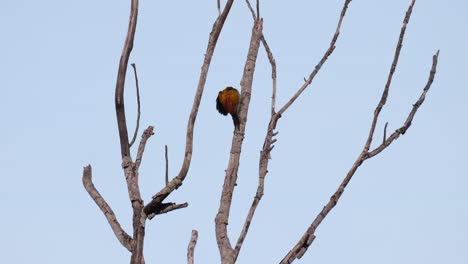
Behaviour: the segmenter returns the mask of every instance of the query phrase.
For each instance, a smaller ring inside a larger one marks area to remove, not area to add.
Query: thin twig
[[[262,39],[262,43],[264,47],[268,57],[270,63],[272,68],[272,97],[271,110],[271,114],[274,115],[276,110],[276,99],[277,81],[276,62],[272,52],[263,34]]]
[[[311,83],[317,74],[328,58],[333,52],[335,48],[335,45],[340,33],[340,29],[347,10],[349,4],[352,0],[346,0],[343,9],[342,9],[335,33],[330,43],[329,47],[321,59],[312,72],[309,77],[302,86],[296,93],[278,112],[279,116],[281,116],[293,103]]]
[[[259,0],[256,0],[256,7],[257,15],[257,19],[260,19],[260,5]]]
[[[383,144],[386,140],[387,136],[387,130],[388,122],[386,122],[384,127],[383,142]]]
[[[147,216],[150,220],[154,218],[156,215],[165,214],[175,210],[184,208],[188,207],[188,203],[179,204],[173,203],[161,203],[155,210],[154,212]]]
[[[365,147],[365,151],[369,150],[372,142],[378,118],[381,110],[385,104],[388,96],[389,90],[394,73],[398,62],[407,25],[411,16],[412,10],[416,0],[412,0],[412,1],[406,13],[400,33],[395,52],[393,60],[387,80],[385,86],[382,96],[375,110],[374,111],[374,115],[368,137],[366,143]]]
[[[139,146],[137,152],[137,154],[135,162],[135,170],[138,171],[141,163],[144,152],[146,145],[148,139],[153,135],[154,135],[154,131],[153,133],[154,127],[152,126],[148,126],[148,128],[143,132]]]
[[[187,263],[190,264],[194,264],[194,252],[198,237],[198,231],[196,230],[192,230],[191,238],[187,249]]]
[[[203,93],[208,73],[209,68],[217,42],[225,21],[233,4],[233,0],[228,0],[222,12],[215,21],[209,38],[204,60],[201,70],[200,76],[192,107],[188,121],[186,136],[186,144],[183,163],[177,176],[172,179],[165,187],[152,197],[153,199],[145,206],[144,211],[147,215],[154,213],[154,210],[176,189],[181,186],[187,175],[191,162],[193,147],[193,135],[195,122]]]
[[[218,15],[221,15],[221,5],[220,0],[217,0]]]
[[[140,117],[141,113],[140,109],[141,105],[140,104],[140,100],[139,85],[136,67],[135,63],[130,64],[133,68],[135,78],[136,86],[137,107],[137,116],[136,125],[133,137],[130,143],[129,142],[129,147],[133,147],[132,146],[134,143],[135,142],[139,127],[140,121]]]
[[[121,244],[131,252],[132,252],[132,247],[133,243],[132,239],[123,229],[117,219],[113,211],[105,200],[97,190],[94,185],[92,181],[92,170],[91,165],[87,165],[89,166],[84,167],[82,180],[85,188],[91,197],[101,210],[106,218],[112,229],[115,235]]]
[[[272,92],[272,101],[271,110],[272,116],[275,112],[276,102],[276,80],[277,76],[276,69],[276,62],[272,52],[267,42],[263,32],[262,31],[262,36],[261,40],[267,54],[270,63],[272,68],[272,87],[273,85]],[[253,19],[255,20],[256,18],[255,12],[253,9],[251,4],[249,0],[245,0],[247,6],[251,13]],[[259,12],[258,10],[257,13]]]
[[[245,0],[246,3],[251,13],[254,20],[256,20],[256,14],[249,0]]]
[[[175,210],[184,208],[188,207],[188,203],[186,202],[182,204],[170,203],[163,203],[161,204],[161,208],[155,213],[156,215],[161,214],[165,214]]]
[[[165,181],[166,187],[169,183],[168,174],[168,148],[166,144],[165,147]]]

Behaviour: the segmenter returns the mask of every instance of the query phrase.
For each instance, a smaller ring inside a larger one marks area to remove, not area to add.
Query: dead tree
[[[167,182],[165,186],[151,198],[150,202],[144,204],[140,192],[138,181],[140,164],[141,164],[147,140],[153,135],[154,126],[149,126],[143,133],[137,150],[135,160],[132,159],[131,148],[135,141],[139,126],[140,106],[138,81],[136,73],[136,68],[133,64],[136,82],[138,111],[136,128],[134,134],[133,139],[129,141],[124,102],[124,87],[129,58],[133,45],[137,22],[139,0],[132,0],[128,30],[119,64],[115,92],[115,106],[121,150],[122,166],[127,185],[129,196],[133,211],[132,221],[133,225],[133,232],[131,236],[123,230],[110,206],[97,190],[92,182],[92,175],[91,164],[83,168],[83,183],[85,188],[106,217],[114,233],[119,241],[131,254],[131,264],[144,264],[143,249],[146,219],[151,219],[157,215],[189,206],[187,203],[178,204],[171,202],[165,202],[166,198],[175,190],[181,186],[188,173],[192,156],[194,127],[210,64],[220,34],[234,0],[227,1],[223,9],[215,21],[209,37],[208,43],[191,112],[188,120],[186,136],[186,144],[183,163],[177,176]],[[193,248],[196,242],[197,235],[193,235],[189,247],[193,256]]]
[[[304,83],[298,90],[278,111],[276,105],[276,63],[274,57],[262,31],[262,20],[260,16],[259,0],[256,1],[256,12],[252,7],[249,0],[245,0],[254,20],[250,44],[241,83],[241,101],[239,113],[241,122],[240,131],[236,131],[233,136],[229,160],[224,182],[220,205],[216,219],[216,236],[222,264],[228,264],[235,263],[247,234],[257,207],[263,195],[265,178],[268,172],[268,166],[270,155],[276,141],[274,137],[278,133],[275,129],[278,122],[282,116],[311,83],[335,48],[340,32],[341,26],[351,0],[346,0],[342,9],[335,32],[328,48],[307,79],[304,79]],[[253,75],[260,42],[263,44],[272,68],[272,92],[271,115],[259,161],[259,177],[257,190],[241,231],[234,247],[231,243],[227,229],[232,198],[236,184],[244,134],[249,106]],[[382,96],[375,110],[368,137],[363,149],[337,190],[296,244],[279,263],[283,264],[292,263],[296,258],[301,258],[315,239],[315,231],[320,224],[337,203],[354,174],[364,161],[377,155],[385,149],[396,139],[407,131],[417,111],[424,101],[426,94],[430,88],[435,75],[439,52],[437,51],[433,57],[432,65],[428,80],[419,98],[413,106],[404,124],[387,137],[385,128],[384,138],[381,144],[371,150],[371,146],[380,112],[385,105],[393,75],[397,65],[405,33],[415,2],[412,0],[404,18],[394,57]]]
[[[345,0],[334,34],[328,48],[303,84],[291,98],[281,107],[276,107],[276,62],[262,30],[263,21],[260,15],[260,4],[257,0],[255,11],[250,2],[245,0],[253,18],[252,32],[247,56],[241,81],[241,98],[239,112],[240,123],[239,128],[234,130],[230,154],[220,201],[219,209],[215,219],[216,238],[221,258],[221,263],[228,264],[235,263],[248,232],[257,207],[261,200],[264,192],[264,182],[268,172],[268,167],[277,134],[276,126],[283,115],[310,85],[336,47],[341,27],[351,0]],[[166,202],[166,198],[174,191],[180,187],[188,174],[192,156],[194,127],[205,85],[211,60],[219,37],[234,1],[227,0],[223,9],[219,0],[217,4],[219,14],[213,25],[210,35],[191,111],[188,119],[184,157],[179,173],[169,181],[167,173],[167,148],[166,152],[166,185],[145,204],[142,199],[138,183],[139,171],[147,141],[153,135],[154,127],[150,125],[143,133],[133,161],[130,149],[135,143],[139,128],[140,112],[139,88],[136,67],[132,63],[136,84],[138,109],[136,127],[131,140],[129,140],[124,103],[124,86],[130,53],[133,47],[138,14],[138,0],[132,0],[128,31],[119,65],[115,93],[115,105],[121,150],[122,166],[133,211],[133,231],[132,236],[123,230],[111,208],[92,183],[91,165],[84,167],[83,174],[83,184],[92,198],[104,214],[118,240],[131,254],[131,264],[144,264],[143,250],[146,220],[164,213],[189,206],[187,203],[178,204],[171,202]],[[246,124],[247,124],[249,107],[256,62],[261,43],[271,64],[272,76],[272,90],[271,113],[259,161],[258,184],[254,199],[245,219],[243,227],[235,244],[231,244],[227,228],[230,217],[230,210],[237,179]],[[346,187],[359,167],[367,160],[379,154],[408,130],[417,111],[424,101],[434,79],[439,52],[435,53],[427,82],[420,96],[411,109],[404,124],[387,137],[387,125],[385,125],[383,141],[373,148],[372,144],[380,113],[386,102],[393,75],[396,69],[405,33],[415,2],[412,0],[404,18],[390,71],[380,100],[375,109],[367,140],[361,152],[338,188],[329,201],[306,230],[304,234],[280,262],[282,264],[291,263],[296,259],[301,258],[315,239],[315,230],[338,202]],[[187,263],[194,263],[194,250],[199,232],[194,230],[187,249]]]

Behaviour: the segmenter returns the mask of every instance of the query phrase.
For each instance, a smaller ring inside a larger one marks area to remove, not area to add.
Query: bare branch
[[[400,33],[399,38],[395,52],[393,61],[390,70],[384,90],[381,98],[379,103],[374,111],[374,116],[366,143],[365,148],[366,153],[371,145],[377,122],[380,112],[386,102],[391,82],[398,62],[407,25],[411,16],[412,10],[416,0],[412,0],[412,1],[406,13]]]
[[[133,137],[130,143],[129,142],[129,147],[131,148],[135,141],[139,128],[141,112],[140,109],[141,105],[140,104],[140,100],[139,85],[138,78],[137,74],[136,67],[135,63],[130,64],[133,68],[135,78],[136,86],[137,105],[137,116],[136,125]]]
[[[272,95],[272,101],[271,110],[272,116],[275,112],[276,102],[276,75],[277,77],[276,70],[276,62],[274,58],[273,54],[267,42],[263,32],[262,33],[262,38],[261,40],[267,54],[270,63],[272,68],[272,80],[273,84]],[[253,19],[255,20],[256,18],[255,12],[253,9],[251,4],[249,0],[245,0],[246,4],[250,11]],[[256,13],[259,13],[258,9]],[[258,1],[257,3],[257,8],[258,6]]]
[[[384,142],[379,146],[373,150],[368,153],[368,158],[372,158],[374,156],[378,154],[386,148],[396,139],[401,135],[403,135],[411,125],[413,119],[417,111],[424,101],[426,94],[429,90],[435,77],[436,69],[438,61],[439,51],[433,56],[433,61],[431,69],[427,83],[420,96],[418,100],[413,105],[413,107],[406,120],[402,127],[401,127],[391,134],[389,138],[387,139],[384,138]]]
[[[257,19],[260,19],[260,5],[259,0],[256,0],[256,7],[257,15]]]
[[[154,218],[156,215],[168,213],[171,211],[188,207],[188,203],[179,204],[173,203],[161,203],[157,209],[156,208],[155,212],[149,215],[148,216],[148,217],[150,220]]]
[[[84,167],[82,180],[85,188],[91,197],[98,206],[103,213],[111,227],[115,235],[121,244],[131,252],[132,250],[132,246],[133,242],[131,237],[123,230],[116,217],[113,211],[105,200],[97,190],[94,185],[92,181],[92,170],[91,165],[87,165],[89,166]]]
[[[235,246],[234,251],[234,258],[237,259],[244,241],[249,230],[250,225],[258,205],[263,195],[265,178],[267,173],[268,162],[270,158],[270,153],[273,148],[272,144],[277,140],[272,138],[277,134],[273,132],[277,122],[271,120],[277,120],[275,116],[276,82],[276,62],[262,31],[262,36],[261,40],[270,62],[272,69],[273,92],[272,97],[271,118],[264,144],[261,152],[259,164],[259,180],[257,190],[242,229]],[[255,14],[249,0],[246,0],[247,5],[251,13],[254,20],[255,20]]]
[[[217,0],[218,15],[221,15],[221,5],[220,0]]]
[[[240,157],[246,124],[247,116],[250,100],[253,78],[258,51],[262,34],[262,20],[255,20],[254,24],[248,53],[241,82],[241,100],[239,112],[240,123],[239,130],[234,132],[231,149],[229,162],[222,191],[220,206],[215,220],[216,230],[216,237],[221,257],[221,263],[233,263],[235,258],[234,251],[230,243],[227,231],[227,227],[234,188],[236,184]]]
[[[166,144],[165,147],[165,181],[166,187],[169,183],[168,176],[168,148]]]
[[[145,148],[147,141],[154,133],[153,134],[154,127],[152,126],[148,126],[148,128],[143,132],[140,143],[138,149],[136,158],[135,163],[135,170],[138,171],[141,163]]]
[[[136,29],[137,20],[138,12],[138,0],[132,0],[131,7],[131,12],[129,22],[128,30],[125,42],[121,56],[119,64],[118,72],[117,77],[115,97],[115,102],[116,112],[119,134],[121,148],[121,152],[122,158],[130,157],[130,147],[128,139],[128,134],[125,114],[124,99],[124,91],[125,81],[129,57],[133,47],[134,37]]]
[[[204,61],[202,66],[199,80],[191,112],[188,120],[186,138],[186,145],[183,164],[177,176],[170,181],[165,187],[152,197],[152,201],[145,206],[144,211],[147,215],[154,213],[155,208],[164,201],[167,196],[176,189],[181,186],[189,170],[191,160],[193,147],[193,134],[195,122],[206,81],[211,60],[220,34],[234,0],[228,0],[222,12],[215,21],[209,38]]]
[[[276,80],[277,76],[276,69],[276,62],[274,58],[273,54],[263,34],[262,36],[262,43],[264,47],[268,57],[270,63],[272,68],[272,95],[271,114],[273,115],[275,114],[276,100],[277,81]]]
[[[385,142],[387,137],[387,129],[388,123],[387,121],[384,127],[384,129],[383,142]]]
[[[335,48],[335,45],[340,33],[340,29],[347,10],[349,4],[352,0],[346,0],[342,9],[335,33],[330,43],[329,47],[321,59],[312,72],[309,77],[302,86],[296,93],[278,112],[279,116],[281,116],[294,102],[311,83],[317,74],[328,58],[333,52]]]
[[[187,249],[187,263],[190,264],[194,264],[194,252],[198,237],[198,231],[196,230],[192,230],[191,238]]]
[[[246,3],[251,13],[254,20],[256,20],[256,16],[255,11],[254,11],[252,6],[249,0],[245,0]]]
[[[291,263],[296,259],[302,257],[315,238],[315,231],[328,214],[335,206],[338,202],[346,187],[357,170],[362,164],[366,160],[378,154],[384,149],[389,146],[391,142],[397,138],[407,130],[411,124],[411,122],[419,107],[423,102],[426,94],[430,87],[434,79],[439,51],[434,56],[431,70],[428,81],[419,99],[413,106],[413,108],[403,126],[392,134],[383,144],[371,152],[368,151],[373,135],[373,130],[375,130],[375,124],[377,121],[379,113],[385,103],[388,93],[389,81],[388,81],[378,105],[374,113],[374,118],[370,130],[369,137],[361,153],[358,157],[335,193],[331,196],[329,201],[317,216],[301,238],[291,251],[285,256],[281,262],[281,264]],[[413,0],[407,11],[402,27],[406,28],[415,1]],[[402,29],[396,50],[395,56],[398,57],[404,34],[404,29]],[[394,72],[398,58],[396,58],[392,64],[391,76]]]
[[[115,104],[119,135],[121,148],[122,164],[125,174],[129,196],[132,205],[133,213],[132,221],[133,223],[133,248],[131,258],[131,264],[141,264],[143,261],[143,247],[146,217],[142,212],[143,205],[138,184],[138,168],[139,164],[134,164],[131,158],[127,127],[125,115],[124,100],[124,89],[129,57],[133,47],[134,38],[136,29],[138,13],[139,0],[132,0],[130,13],[129,24],[126,38],[119,64],[116,86],[115,99]],[[141,160],[141,155],[137,159]],[[142,151],[137,151],[142,154]]]

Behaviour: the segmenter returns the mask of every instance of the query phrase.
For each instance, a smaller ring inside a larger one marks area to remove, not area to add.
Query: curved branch
[[[92,171],[91,164],[83,168],[83,175],[82,180],[85,188],[91,197],[103,213],[111,227],[115,235],[121,244],[131,252],[132,252],[132,246],[133,242],[131,237],[124,231],[117,219],[113,211],[105,200],[97,190],[94,185],[92,181]]]
[[[117,77],[115,95],[115,102],[116,112],[119,134],[121,149],[121,154],[122,158],[130,157],[130,147],[128,139],[128,134],[125,114],[124,99],[124,91],[125,81],[129,57],[131,52],[133,48],[134,39],[136,28],[138,12],[138,0],[132,0],[131,6],[131,10],[127,34],[125,42],[120,59]]]
[[[135,80],[136,89],[137,105],[137,116],[136,125],[133,137],[130,143],[129,142],[129,147],[131,147],[134,143],[136,139],[138,133],[140,121],[141,112],[140,107],[141,109],[140,96],[139,89],[139,85],[136,67],[135,63],[130,64],[133,68]]]
[[[152,197],[152,201],[145,206],[144,211],[147,215],[154,213],[156,208],[163,202],[165,198],[176,189],[181,186],[188,172],[190,165],[192,156],[193,144],[193,135],[194,127],[199,107],[206,81],[211,60],[220,34],[233,3],[233,0],[228,0],[222,12],[215,21],[209,38],[204,61],[202,66],[199,80],[191,112],[188,120],[186,138],[186,145],[183,164],[177,176],[168,183],[165,187]]]

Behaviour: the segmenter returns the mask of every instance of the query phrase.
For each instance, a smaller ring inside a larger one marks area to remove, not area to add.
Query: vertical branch
[[[130,157],[130,153],[129,146],[127,126],[126,122],[124,102],[124,89],[127,67],[130,54],[133,48],[134,38],[136,29],[138,12],[138,0],[132,0],[131,5],[131,10],[127,34],[119,64],[116,84],[115,97],[115,102],[116,112],[119,134],[121,149],[121,154],[122,158]]]
[[[233,193],[236,183],[240,157],[246,124],[252,87],[253,78],[258,51],[262,34],[262,20],[255,20],[252,32],[249,49],[241,82],[241,99],[239,113],[240,123],[239,130],[234,132],[228,166],[226,173],[221,196],[220,206],[215,220],[216,232],[216,237],[221,257],[222,264],[229,264],[234,263],[235,259],[234,250],[231,246],[227,232],[227,228]]]
[[[130,64],[133,68],[136,86],[137,107],[137,116],[136,125],[133,137],[130,143],[129,142],[129,147],[131,147],[134,143],[136,139],[138,133],[140,121],[141,112],[140,108],[141,108],[140,100],[139,85],[136,67],[135,63]]]
[[[274,143],[273,135],[277,135],[273,132],[276,126],[277,115],[275,113],[276,89],[276,62],[272,52],[266,40],[263,31],[261,40],[267,54],[272,70],[272,80],[273,84],[271,112],[271,119],[267,131],[263,148],[260,155],[259,166],[259,178],[257,190],[246,218],[242,229],[240,233],[234,249],[234,258],[237,259],[244,241],[249,230],[250,225],[258,205],[263,195],[265,178],[268,172],[267,168],[270,157],[270,153],[273,148],[272,144]],[[252,7],[249,0],[246,0],[247,5],[252,15],[252,17],[255,21],[255,12]]]
[[[191,238],[187,249],[187,263],[190,264],[194,264],[194,252],[198,237],[198,231],[196,230],[192,230]]]
[[[105,200],[97,190],[94,185],[92,181],[92,172],[91,165],[87,165],[89,166],[84,167],[82,180],[85,188],[91,197],[101,210],[106,218],[112,229],[115,235],[121,244],[131,252],[133,251],[132,246],[133,242],[131,237],[124,231],[117,219],[113,211]]]
[[[260,19],[260,5],[259,0],[256,0],[256,7],[257,15],[257,19]]]
[[[272,84],[273,88],[272,91],[272,96],[271,115],[275,114],[276,100],[276,75],[277,77],[276,70],[276,62],[272,52],[267,42],[263,33],[262,32],[262,36],[261,40],[272,68]],[[255,21],[256,15],[251,4],[249,0],[245,0],[247,6],[251,13],[252,17]],[[257,1],[257,14],[259,14],[259,1]]]
[[[262,43],[264,47],[271,65],[272,71],[272,96],[271,111],[271,115],[274,115],[276,110],[276,96],[277,84],[276,77],[277,79],[276,66],[276,62],[274,58],[273,54],[264,36],[262,34]]]
[[[168,148],[166,144],[165,147],[165,181],[166,187],[169,183],[168,176]]]
[[[147,215],[152,215],[170,193],[182,185],[182,183],[186,177],[190,166],[193,147],[193,135],[194,127],[205,85],[211,60],[220,34],[233,3],[233,0],[228,0],[222,12],[215,21],[209,38],[204,60],[201,70],[200,76],[190,115],[188,120],[186,136],[186,144],[183,163],[177,176],[170,181],[165,187],[152,197],[152,201],[145,206],[144,211]]]

